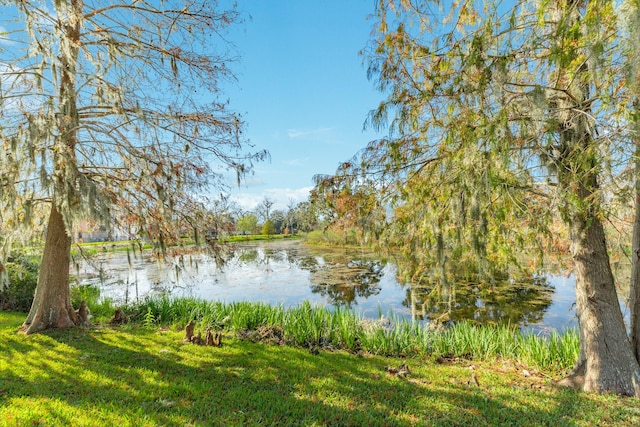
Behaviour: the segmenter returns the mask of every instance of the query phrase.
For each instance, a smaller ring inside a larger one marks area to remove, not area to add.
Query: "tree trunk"
[[[599,219],[593,219],[583,235],[573,239],[574,248],[572,252],[575,263],[576,287],[576,302],[580,327],[582,331],[584,358],[584,382],[583,389],[589,391],[610,391],[621,394],[640,397],[640,369],[631,349],[618,299],[605,242],[604,230]]]
[[[632,345],[635,357],[640,363],[640,182],[636,182],[635,209],[632,237],[632,252],[631,256],[632,262],[631,281],[629,302],[630,312],[630,328]],[[640,174],[640,170],[636,169],[636,174]]]
[[[69,271],[71,239],[66,230],[62,215],[52,202],[48,224],[46,238],[36,291],[30,312],[23,326],[24,331],[28,334],[52,328],[64,328],[76,325],[76,314],[71,304],[69,288]]]
[[[562,385],[571,385],[586,391],[609,392],[626,395],[640,397],[640,367],[635,358],[628,338],[611,268],[604,229],[598,213],[594,192],[598,187],[597,180],[593,173],[587,173],[580,182],[572,182],[568,188],[574,188],[573,197],[582,202],[582,207],[575,206],[570,208],[573,212],[570,217],[571,249],[575,267],[576,287],[576,301],[581,341],[580,356],[574,372],[566,379],[561,382]]]
[[[580,333],[580,355],[574,372],[560,384],[570,385],[586,391],[607,392],[640,397],[640,367],[634,355],[622,314],[609,259],[605,233],[601,218],[602,212],[597,160],[593,154],[595,147],[589,125],[581,115],[567,117],[560,129],[560,143],[556,148],[561,154],[557,159],[560,196],[564,202],[563,216],[570,229],[571,250],[576,281],[576,303]],[[583,89],[583,99],[587,99],[587,90]]]
[[[4,264],[5,264],[10,255],[12,246],[13,239],[13,235],[5,235],[4,237],[0,237],[0,292],[4,291],[8,288],[9,284],[9,280],[8,273]]]
[[[631,277],[629,302],[630,312],[630,328],[632,347],[637,361],[640,362],[640,99],[634,102],[633,120],[635,151],[635,175],[634,192],[635,200],[633,230],[632,232]]]
[[[65,7],[58,11],[64,33],[60,41],[60,87],[59,92],[60,112],[57,116],[58,135],[55,142],[53,163],[55,184],[42,261],[36,290],[32,307],[23,327],[28,334],[51,328],[64,328],[73,326],[78,323],[76,314],[71,304],[69,288],[69,273],[71,238],[67,230],[63,214],[56,204],[56,200],[64,200],[67,211],[78,207],[80,200],[75,190],[77,175],[77,162],[75,152],[79,122],[77,107],[77,95],[75,87],[76,70],[80,41],[80,26],[83,4],[82,0],[72,0],[68,11]]]
[[[640,367],[633,353],[620,307],[610,263],[603,224],[602,196],[598,180],[600,168],[598,143],[594,139],[596,125],[593,121],[591,111],[592,89],[598,91],[589,68],[589,61],[581,61],[579,54],[590,55],[590,51],[583,47],[568,51],[567,55],[557,57],[556,81],[561,91],[549,91],[548,98],[555,111],[555,118],[558,124],[558,141],[553,147],[555,168],[557,172],[563,217],[570,230],[571,252],[573,257],[576,282],[576,303],[580,333],[580,355],[574,372],[562,382],[587,391],[604,392],[640,397]],[[555,36],[556,48],[562,50],[569,46],[588,46],[587,40],[593,29],[586,24],[584,16],[589,6],[586,0],[558,0],[549,16],[558,25]]]

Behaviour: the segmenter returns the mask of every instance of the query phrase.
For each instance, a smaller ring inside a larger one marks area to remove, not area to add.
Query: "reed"
[[[228,304],[228,309],[224,308],[221,310],[225,317],[230,320],[229,329],[237,331],[248,330],[254,330],[262,326],[272,326],[281,324],[284,316],[284,309],[280,306],[272,306],[262,303],[236,302]]]
[[[329,342],[338,348],[343,348],[352,351],[358,351],[360,344],[360,338],[362,326],[362,319],[353,311],[338,307],[333,312],[329,319]]]
[[[353,311],[342,308],[332,310],[305,302],[293,307],[273,306],[258,302],[210,302],[194,298],[171,298],[166,295],[147,299],[128,308],[133,314],[132,318],[142,322],[152,319],[157,323],[170,324],[182,327],[193,319],[204,327],[223,329],[238,333],[266,328],[276,328],[282,332],[284,342],[297,346],[310,348],[321,347],[357,352],[361,351],[382,356],[404,357],[420,355],[429,356],[435,359],[450,358],[464,358],[476,360],[491,360],[499,358],[509,358],[518,360],[524,364],[545,369],[566,369],[574,365],[578,357],[579,339],[576,331],[553,332],[548,337],[520,332],[515,326],[480,326],[467,322],[462,322],[440,330],[434,330],[423,322],[412,322],[390,313],[389,318],[365,319]]]

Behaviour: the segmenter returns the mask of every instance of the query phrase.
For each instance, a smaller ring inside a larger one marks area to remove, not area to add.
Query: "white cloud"
[[[249,177],[247,178],[242,178],[240,186],[241,188],[246,187],[258,187],[263,186],[267,183],[261,178],[255,177]],[[236,184],[238,183],[233,183]]]
[[[264,195],[257,194],[241,193],[239,194],[234,194],[230,196],[230,200],[236,203],[242,210],[247,211],[251,211],[255,209],[260,202],[264,199]]]
[[[315,139],[325,137],[332,132],[333,128],[323,127],[325,128],[319,128],[310,130],[288,129],[287,134],[290,139],[304,138]]]
[[[309,160],[311,160],[307,157],[305,158],[297,158],[284,161],[284,165],[285,164],[289,166],[299,166],[308,163]]]
[[[291,202],[296,204],[307,200],[313,187],[309,186],[295,189],[287,188],[273,188],[264,190],[260,193],[240,193],[231,195],[230,199],[234,201],[244,210],[253,210],[266,198],[274,202],[273,209],[286,210]]]
[[[270,200],[274,201],[274,205],[278,207],[278,209],[284,209],[291,203],[289,202],[298,203],[307,200],[311,191],[314,188],[311,186],[294,189],[287,188],[279,189],[277,188],[265,190],[266,195]]]

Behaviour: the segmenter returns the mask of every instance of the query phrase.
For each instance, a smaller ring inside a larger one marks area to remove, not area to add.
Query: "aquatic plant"
[[[451,358],[463,358],[475,360],[490,360],[498,358],[512,358],[526,365],[549,369],[566,369],[574,365],[578,355],[579,343],[576,331],[553,332],[548,337],[523,332],[512,326],[479,326],[465,321],[439,330],[424,322],[413,322],[397,316],[384,317],[379,320],[364,319],[352,310],[338,308],[333,310],[320,306],[315,306],[306,301],[294,307],[274,306],[258,302],[239,302],[227,303],[206,301],[195,298],[174,298],[166,296],[145,299],[142,303],[128,307],[134,318],[141,321],[152,316],[157,322],[182,327],[192,320],[201,323],[204,328],[225,329],[255,340],[262,337],[266,340],[308,348],[314,351],[321,349],[340,349],[352,352],[365,352],[378,355],[407,357],[420,355],[431,357],[435,360]],[[261,331],[250,335],[249,331]]]

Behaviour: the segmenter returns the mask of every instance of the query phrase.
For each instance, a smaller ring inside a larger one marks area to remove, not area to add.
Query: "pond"
[[[288,306],[296,305],[305,300],[317,305],[351,308],[365,317],[375,318],[393,315],[421,321],[437,320],[446,322],[466,319],[481,323],[511,323],[536,332],[565,329],[576,325],[574,281],[572,277],[556,275],[540,276],[526,282],[507,281],[487,286],[459,284],[442,287],[422,287],[398,282],[394,263],[362,250],[309,247],[296,240],[249,242],[235,245],[226,253],[216,255],[185,251],[164,263],[156,261],[152,251],[139,252],[105,251],[90,259],[74,263],[70,270],[78,285],[92,284],[99,287],[103,298],[111,298],[117,303],[134,302],[150,295],[168,293],[173,296],[189,296],[225,302],[248,301]]]

